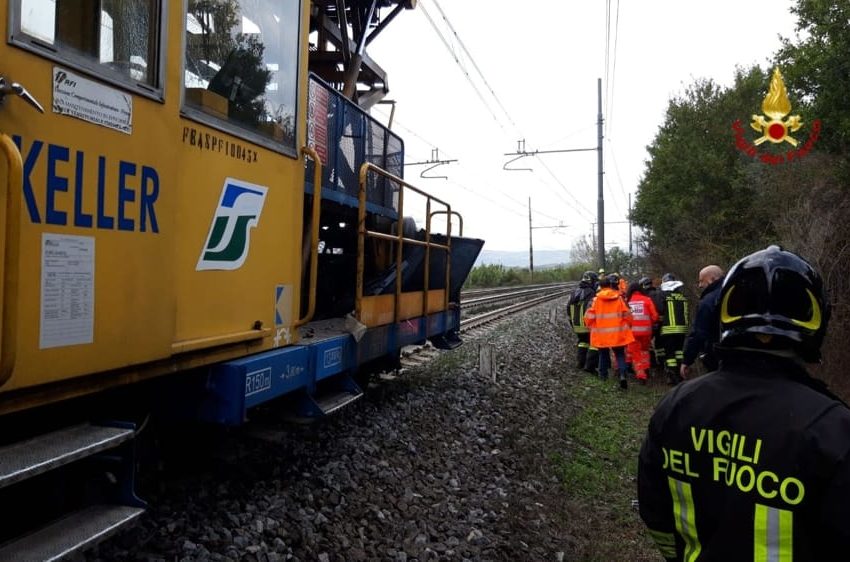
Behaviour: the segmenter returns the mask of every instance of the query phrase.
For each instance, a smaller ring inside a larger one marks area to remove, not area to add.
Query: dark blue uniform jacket
[[[685,343],[683,355],[683,363],[691,366],[702,352],[707,354],[704,360],[705,364],[711,371],[718,367],[714,350],[714,345],[719,341],[719,309],[722,279],[717,279],[706,287],[701,294],[692,328]]]

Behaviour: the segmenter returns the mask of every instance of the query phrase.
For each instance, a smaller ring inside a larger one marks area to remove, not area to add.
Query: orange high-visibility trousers
[[[637,379],[646,380],[648,371],[650,367],[650,349],[652,336],[651,335],[635,335],[635,341],[629,344],[627,350],[630,356]]]

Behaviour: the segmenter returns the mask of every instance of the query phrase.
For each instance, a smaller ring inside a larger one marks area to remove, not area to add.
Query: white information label
[[[119,90],[85,78],[58,67],[53,67],[53,112],[64,114],[129,134],[132,133],[132,96]]]
[[[42,233],[40,337],[40,349],[81,344],[93,343],[94,303],[94,267],[95,241],[94,237]]]

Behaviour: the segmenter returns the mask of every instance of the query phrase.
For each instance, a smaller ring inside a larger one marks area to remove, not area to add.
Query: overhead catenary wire
[[[616,212],[617,216],[623,216],[622,210],[620,206],[615,197],[610,197],[609,199],[614,207],[614,211]],[[610,194],[612,190],[612,187],[609,180],[607,174],[604,179],[604,184]]]
[[[620,0],[617,0],[614,22],[614,32],[613,39],[614,43],[613,52],[611,58],[610,75],[606,64],[606,113],[605,132],[607,137],[613,128],[612,122],[616,76],[616,67],[618,47]]]
[[[474,59],[458,33],[437,0],[432,0],[443,21],[465,56],[471,64],[507,121],[518,132],[519,128],[511,115],[507,110],[481,69]],[[490,114],[504,132],[505,127],[497,116],[468,71],[461,58],[429,12],[424,3],[419,4],[431,27],[460,69],[465,78]],[[575,203],[568,202],[555,191],[553,193],[569,208],[579,207],[587,217],[592,215],[566,188],[554,175],[551,170],[547,168],[548,172]],[[425,139],[408,127],[401,124],[399,125],[414,136],[433,147],[438,145]],[[498,189],[499,194],[519,207],[525,207],[525,203],[519,201]],[[559,223],[562,219],[534,210],[534,214],[546,217]],[[495,204],[499,204],[491,199],[484,198]],[[515,209],[510,209],[511,213],[516,213]],[[470,189],[466,189],[471,192],[477,193]],[[505,208],[502,204],[498,206]]]
[[[597,124],[595,120],[593,122],[579,129],[572,130],[565,135],[559,138],[541,145],[545,148],[552,147],[550,146],[560,145],[564,141],[574,137],[580,134],[591,130],[595,131]]]
[[[604,50],[604,72],[606,91],[606,116],[607,114],[607,101],[608,95],[609,73],[610,40],[610,22],[611,0],[606,0],[605,5],[605,26],[604,43],[605,41]]]
[[[411,135],[433,148],[437,148],[439,145],[423,137],[411,128],[407,126],[396,117],[394,117],[393,122],[393,126],[398,126],[406,131]],[[386,118],[389,117],[387,113],[373,106],[372,111],[378,113]],[[447,156],[452,158],[455,156],[449,155]]]
[[[608,135],[611,129],[611,114],[614,103],[614,90],[615,74],[617,70],[617,42],[619,37],[620,23],[620,0],[617,0],[616,11],[614,15],[614,34],[611,33],[611,0],[606,0],[605,5],[605,118],[605,136]],[[611,48],[612,38],[613,37],[614,49]]]
[[[463,189],[477,195],[486,200],[503,209],[522,217],[526,217],[526,203],[515,198],[499,189],[495,192],[517,206],[514,208],[510,208],[481,193],[462,184],[454,179],[450,179],[450,183],[454,183]],[[436,147],[436,144],[418,134],[395,117],[393,124],[404,130],[422,142],[432,147]],[[541,212],[535,211],[536,214],[554,220],[560,220],[560,219]],[[407,152],[405,155],[415,160],[423,158],[416,158],[414,153]],[[387,117],[386,113],[374,107],[373,111]],[[444,154],[448,158],[453,158],[453,156]]]
[[[497,188],[495,192],[517,206],[510,209],[504,205],[500,204],[491,198],[487,197],[479,192],[466,187],[452,178],[451,182],[456,184],[465,190],[480,196],[484,199],[506,210],[524,217],[527,216],[525,211],[527,203],[519,200],[512,196]],[[436,148],[436,144],[418,134],[395,117],[394,124],[424,143]],[[557,221],[561,219],[539,211],[534,211],[534,213],[546,218]],[[416,158],[415,153],[408,152],[406,155],[415,160],[421,160],[424,158]],[[374,107],[372,110],[387,117],[386,113]],[[561,198],[562,201],[570,208],[573,204]],[[448,159],[453,158],[453,156],[444,154]],[[521,212],[516,209],[523,209]]]
[[[448,180],[453,184],[477,196],[506,211],[525,219],[526,215],[525,213],[514,208],[510,208],[489,197],[478,191],[472,189],[465,185],[460,183],[453,179]]]
[[[507,207],[478,191],[452,179],[450,182],[463,189],[493,204],[502,209],[518,216],[524,219],[527,219],[527,210],[526,203],[521,204],[522,211],[512,208]],[[559,222],[561,219],[540,211],[532,209],[532,213],[536,216]],[[516,201],[515,200],[502,193],[501,194],[512,201]]]
[[[621,194],[623,195],[624,201],[628,202],[628,196],[623,185],[616,158],[614,149],[613,148],[613,144],[610,139],[606,138],[606,142],[608,143],[609,149],[608,153],[612,156],[611,157]]]
[[[524,136],[514,120],[506,109],[467,48],[451,23],[437,0],[431,0],[439,12],[449,29],[453,34],[474,68],[492,96],[508,120],[520,136]]]
[[[581,211],[585,218],[591,221],[595,220],[595,215],[584,206],[566,187],[557,177],[549,167],[541,158],[537,157],[537,159],[549,174],[562,189],[565,193],[571,197],[577,206],[577,209]]]
[[[500,128],[505,131],[503,124],[495,114],[490,106],[486,101],[483,95],[475,84],[468,72],[461,62],[454,50],[440,30],[431,16],[428,12],[423,2],[420,6],[422,12],[429,22],[433,29],[456,63],[482,103]]]
[[[545,187],[552,189],[552,194],[568,208],[574,211],[578,211],[573,207],[575,207],[575,203],[567,200],[559,191],[552,188],[551,186],[541,179],[537,180]],[[593,222],[585,216],[579,211],[578,214],[582,221]]]

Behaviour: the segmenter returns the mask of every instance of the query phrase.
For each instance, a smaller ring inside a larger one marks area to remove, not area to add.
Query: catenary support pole
[[[597,239],[599,268],[605,269],[605,252],[604,229],[604,206],[603,183],[603,125],[602,102],[602,83],[600,77],[597,82],[598,88],[598,120],[597,124],[598,138],[597,150],[598,152],[598,205],[597,214],[598,235]]]
[[[530,281],[533,281],[534,266],[533,265],[533,259],[532,224],[531,203],[531,199],[529,196],[528,200],[529,218],[529,261]]]

